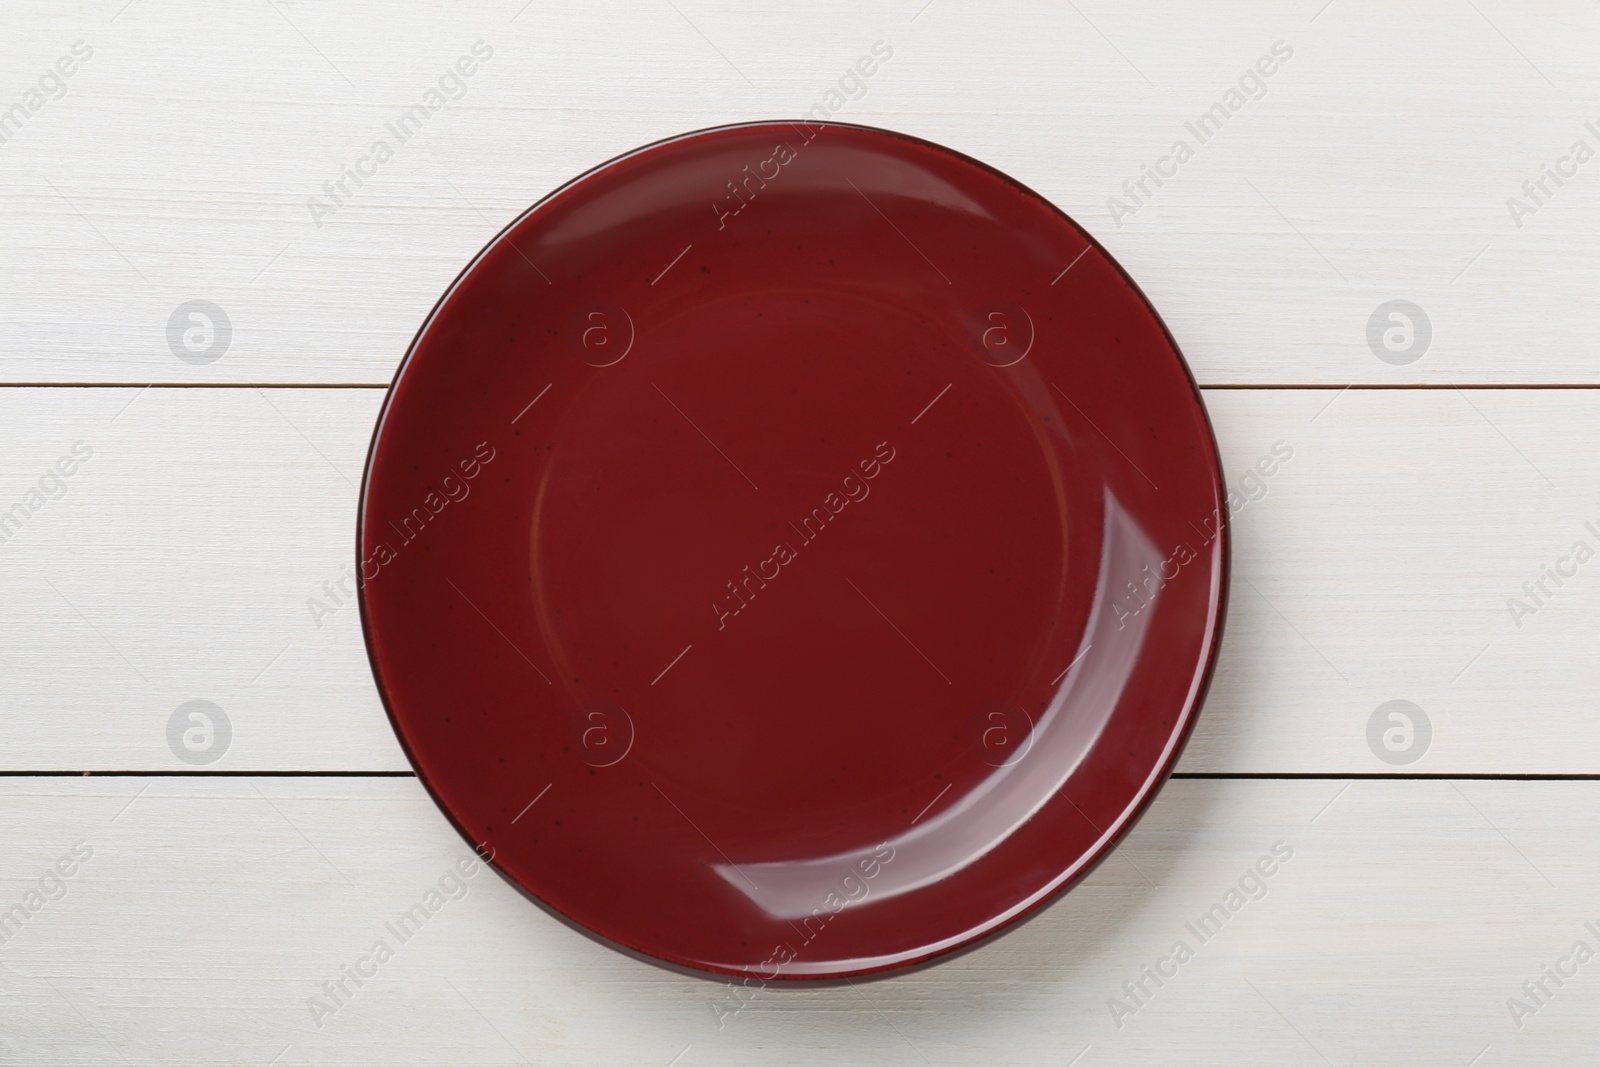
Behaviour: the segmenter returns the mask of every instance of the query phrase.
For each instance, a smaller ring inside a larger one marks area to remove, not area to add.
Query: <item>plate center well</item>
[[[737,806],[728,834],[747,832],[752,809],[806,837],[847,819],[905,824],[901,808],[927,788],[988,770],[973,747],[972,718],[990,704],[1038,702],[1045,694],[1031,691],[1066,588],[1064,507],[1050,428],[1004,372],[986,364],[970,346],[967,324],[954,314],[932,319],[892,298],[821,288],[735,294],[642,327],[626,362],[597,371],[555,425],[560,442],[537,487],[530,555],[540,630],[577,703],[611,700],[626,708],[640,743],[633,756],[666,787],[673,780]],[[624,681],[613,663],[649,666]]]

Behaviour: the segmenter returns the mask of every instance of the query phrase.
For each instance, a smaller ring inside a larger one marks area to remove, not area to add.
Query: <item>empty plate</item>
[[[358,519],[363,621],[374,672],[396,730],[421,779],[462,835],[534,901],[616,947],[669,964],[758,980],[844,977],[908,965],[971,943],[1036,910],[1106,854],[1162,784],[1195,720],[1214,659],[1224,610],[1227,550],[1218,453],[1195,385],[1169,333],[1129,276],[1081,228],[1036,194],[982,163],[917,138],[852,126],[766,123],[709,129],[642,148],[590,171],[529,209],[475,258],[428,316],[394,382],[373,440]]]

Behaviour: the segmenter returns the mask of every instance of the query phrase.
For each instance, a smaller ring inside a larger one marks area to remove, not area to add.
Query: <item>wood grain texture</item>
[[[899,3],[730,6],[699,0],[563,6],[507,0],[393,10],[284,0],[212,10],[141,1],[85,0],[9,14],[0,59],[18,101],[81,39],[94,54],[0,146],[4,227],[0,241],[0,356],[4,381],[386,382],[427,310],[473,253],[508,220],[558,185],[630,147],[710,124],[798,115],[822,100],[878,39],[895,54],[834,117],[924,135],[994,164],[1059,204],[1100,238],[1153,298],[1204,383],[1600,383],[1593,352],[1600,164],[1560,163],[1580,138],[1596,149],[1599,17],[1579,0],[1478,4],[1436,0],[1404,7],[1353,0],[1290,9],[1257,0],[1181,5]],[[211,299],[227,311],[234,337],[220,361],[196,367],[174,357],[165,334],[169,314],[188,299]],[[1432,341],[1421,361],[1397,367],[1376,359],[1365,338],[1370,314],[1394,298],[1417,302],[1431,321]],[[386,129],[481,40],[494,54],[404,143]],[[1186,127],[1238,86],[1278,41],[1293,53],[1204,141]],[[336,204],[325,188],[384,138],[395,153]],[[1573,172],[1538,195],[1521,189],[1547,165]],[[1173,172],[1169,180],[1124,191],[1149,165]],[[1193,158],[1160,163],[1183,138]],[[312,197],[337,210],[313,219]],[[1534,210],[1513,218],[1511,196]]]
[[[1031,921],[973,952],[912,975],[827,988],[757,988],[740,1001],[724,983],[666,972],[601,947],[537,910],[489,871],[477,873],[403,944],[386,928],[469,852],[414,780],[17,779],[0,782],[0,835],[9,843],[0,878],[0,904],[9,907],[80,840],[93,854],[0,948],[6,1025],[0,1043],[10,1062],[66,1064],[669,1064],[922,1064],[1094,1064],[1466,1064],[1488,1047],[1484,1062],[1527,1065],[1584,1062],[1600,1002],[1600,963],[1589,961],[1516,1028],[1506,1002],[1581,939],[1594,949],[1600,876],[1591,860],[1600,823],[1600,783],[1172,781],[1124,845],[1086,880]],[[314,1018],[307,1001],[383,938],[393,956],[327,1017]],[[1181,940],[1194,955],[1116,1026],[1108,1002]],[[1293,855],[1247,885],[1236,910],[1202,942],[1187,926],[1219,904],[1275,845]],[[543,817],[558,818],[563,799],[552,793]]]
[[[1166,319],[1202,384],[1330,387],[1206,392],[1237,499],[1232,609],[1213,690],[1179,770],[1214,774],[1581,774],[1599,771],[1596,567],[1572,548],[1600,549],[1599,390],[1360,390],[1343,385],[1600,385],[1595,347],[1600,161],[1573,166],[1575,143],[1600,151],[1600,13],[1580,0],[1139,4],[898,0],[881,4],[629,0],[597,6],[474,0],[443,7],[271,0],[209,8],[149,0],[69,0],[6,14],[0,61],[0,383],[189,383],[203,388],[0,388],[1,770],[191,770],[168,746],[168,720],[186,700],[216,701],[232,724],[219,778],[0,777],[0,921],[80,841],[94,853],[20,929],[0,928],[0,1061],[23,1064],[1017,1064],[1529,1064],[1592,1061],[1600,962],[1556,984],[1543,975],[1581,940],[1600,951],[1599,782],[1176,779],[1101,868],[1033,921],[971,954],[889,982],[739,993],[623,958],[555,921],[482,872],[319,1028],[307,1004],[468,851],[413,778],[264,778],[253,771],[401,772],[407,768],[371,684],[354,605],[327,595],[352,557],[356,489],[382,389],[211,389],[265,383],[385,385],[428,309],[474,252],[526,207],[582,171],[646,142],[713,124],[799,115],[820,102],[876,40],[895,52],[835,118],[927,136],[992,164],[1061,205],[1125,265]],[[1431,744],[1415,763],[1387,764],[1368,746],[1368,719],[1388,700],[1413,700],[1432,722]],[[232,322],[226,353],[203,366],[177,358],[167,320],[187,300],[215,301]],[[1421,305],[1433,336],[1417,362],[1385,363],[1368,344],[1369,318],[1392,299]],[[1279,841],[1295,855],[1204,945],[1188,929]],[[404,144],[387,129],[480,40],[494,53]],[[1212,137],[1187,129],[1281,40],[1293,52]],[[1118,1025],[1108,1002],[1184,938],[1196,954]],[[335,206],[327,189],[380,138],[395,152]],[[1131,187],[1182,138],[1193,152],[1164,183]]]
[[[1595,770],[1600,741],[1591,701],[1600,679],[1589,638],[1600,621],[1596,563],[1579,566],[1568,554],[1578,540],[1600,552],[1600,504],[1592,488],[1600,471],[1589,428],[1600,419],[1600,390],[1208,390],[1207,397],[1238,508],[1230,616],[1214,688],[1179,770],[1214,772],[1394,772],[1368,748],[1367,721],[1379,704],[1399,698],[1417,703],[1432,722],[1432,746],[1405,770],[1432,773],[1577,773]],[[0,550],[0,668],[7,680],[10,728],[0,767],[15,769],[180,769],[164,734],[169,714],[189,699],[210,699],[226,710],[235,734],[219,770],[406,770],[371,680],[354,603],[328,591],[352,560],[356,490],[381,390],[127,389],[0,389],[0,512],[26,497],[48,467],[80,440],[95,452]],[[1542,573],[1562,560],[1577,573],[1556,587]],[[1548,594],[1536,606],[1521,585],[1543,580]],[[1518,614],[1507,606],[1513,597],[1537,610]]]

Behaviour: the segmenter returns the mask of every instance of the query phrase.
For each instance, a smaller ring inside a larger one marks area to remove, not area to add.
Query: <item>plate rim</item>
[[[475,857],[541,911],[606,948],[673,973],[721,983],[737,979],[757,987],[825,988],[907,975],[954,960],[1015,931],[1046,911],[1098,868],[1142,820],[1171,778],[1210,694],[1225,633],[1230,599],[1233,544],[1221,451],[1212,420],[1190,363],[1158,308],[1118,260],[1084,227],[1048,198],[993,165],[935,141],[899,131],[857,123],[795,119],[764,119],[712,125],[660,138],[608,158],[551,189],[508,222],[457,273],[422,320],[388,384],[371,433],[358,492],[354,545],[357,574],[362,564],[362,539],[377,451],[397,389],[439,313],[483,259],[527,219],[571,189],[626,160],[672,144],[713,134],[776,126],[849,129],[903,141],[956,159],[991,175],[1039,204],[1088,241],[1148,310],[1176,358],[1211,449],[1216,501],[1218,560],[1204,663],[1182,713],[1183,720],[1168,738],[1166,755],[1152,770],[1117,822],[1060,874],[1054,887],[1037,889],[1035,899],[1012,907],[1010,916],[990,920],[946,947],[916,950],[921,954],[903,961],[821,974],[785,973],[767,977],[709,964],[700,966],[654,954],[592,929],[545,901],[494,862],[494,848],[474,840],[422,770],[395,712],[379,669],[364,580],[357,583],[358,614],[368,666],[390,727],[413,773],[446,821],[473,849]]]

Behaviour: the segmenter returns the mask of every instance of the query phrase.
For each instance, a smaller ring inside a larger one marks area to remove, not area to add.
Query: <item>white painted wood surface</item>
[[[1432,746],[1411,769],[1433,773],[1580,773],[1600,766],[1600,722],[1592,711],[1600,667],[1590,648],[1600,617],[1600,562],[1587,565],[1520,619],[1507,606],[1512,597],[1534,607],[1523,590],[1581,539],[1598,552],[1600,458],[1588,445],[1600,420],[1600,390],[1212,390],[1206,393],[1232,486],[1239,494],[1232,602],[1216,683],[1180,770],[1270,773],[1391,771],[1367,746],[1366,719],[1388,699],[1415,701],[1433,722]],[[353,602],[337,603],[323,587],[351,564],[356,490],[381,389],[0,389],[0,512],[22,498],[48,466],[80,439],[95,453],[0,551],[0,661],[13,711],[0,769],[181,769],[166,744],[166,718],[185,700],[212,699],[229,715],[235,736],[218,770],[406,770],[373,686]],[[1269,479],[1250,472],[1281,441],[1293,452]]]
[[[1600,848],[1600,784],[1591,782],[1173,781],[1124,845],[1085,881],[1032,921],[979,950],[917,973],[848,987],[761,989],[719,1029],[717,1011],[738,1006],[726,984],[666,972],[605,949],[540,912],[494,875],[481,871],[404,944],[384,929],[469,852],[413,779],[12,779],[0,784],[0,830],[8,844],[0,904],[10,905],[79,840],[94,854],[0,950],[9,1063],[545,1064],[751,1064],[1068,1064],[1151,1064],[1466,1064],[1488,1047],[1483,1064],[1587,1063],[1600,1003],[1600,961],[1591,961],[1516,1028],[1506,1002],[1581,939],[1600,949],[1596,848]],[[1203,944],[1189,929],[1280,841],[1294,854]],[[1107,1002],[1183,939],[1195,956],[1117,1027]],[[307,1002],[382,938],[394,954],[330,1016],[315,1019]]]
[[[1581,167],[1531,215],[1514,221],[1506,201],[1581,138],[1600,148],[1585,122],[1600,119],[1599,21],[1582,0],[1501,3],[1431,0],[1399,7],[1367,0],[1275,5],[1258,0],[1120,5],[906,0],[891,4],[725,5],[693,0],[574,5],[498,0],[389,12],[370,5],[258,0],[223,10],[144,0],[83,0],[7,14],[0,64],[18,96],[80,39],[94,54],[0,151],[5,228],[0,238],[0,341],[8,381],[386,382],[429,306],[476,249],[527,205],[579,172],[646,141],[717,123],[791,116],[810,109],[878,39],[895,54],[836,117],[926,136],[987,160],[1049,197],[1101,238],[1151,295],[1205,383],[1596,382],[1594,289],[1600,281],[1600,162]],[[318,226],[307,205],[480,39],[494,52],[464,90]],[[1280,40],[1294,53],[1243,107],[1131,216],[1113,219],[1107,202],[1160,158]],[[1428,313],[1435,336],[1425,357],[1403,368],[1377,361],[1364,343],[1368,315],[1388,299],[1412,299]],[[222,305],[235,328],[228,355],[203,368],[173,358],[164,325],[176,305],[200,297]]]
[[[0,908],[20,900],[80,840],[95,852],[0,952],[0,1062],[26,1064],[842,1063],[1547,1064],[1592,1060],[1600,961],[1534,1000],[1521,987],[1583,939],[1598,951],[1600,783],[1547,778],[1599,773],[1596,563],[1555,584],[1543,575],[1581,539],[1598,551],[1600,389],[1343,388],[1600,384],[1595,344],[1600,162],[1586,161],[1558,186],[1540,170],[1600,144],[1600,13],[1578,0],[1085,3],[718,4],[697,0],[578,5],[479,0],[444,7],[259,0],[221,7],[147,0],[73,0],[0,16],[0,515],[35,489],[51,497],[0,549],[1,770]],[[1021,930],[928,971],[851,988],[765,990],[719,1030],[726,988],[635,963],[568,930],[483,873],[320,1029],[305,1004],[465,850],[413,778],[265,777],[255,772],[393,772],[407,769],[374,693],[352,604],[315,623],[306,604],[352,555],[355,492],[381,388],[208,388],[280,384],[383,387],[436,296],[491,234],[556,185],[622,151],[691,128],[805,112],[879,39],[895,54],[836,117],[934,138],[998,166],[1059,204],[1105,243],[1155,301],[1205,385],[1231,482],[1252,499],[1238,514],[1232,612],[1214,689],[1179,770],[1224,777],[1172,781],[1134,835],[1091,878]],[[1296,857],[1120,1029],[1107,1003],[1279,839]],[[319,226],[306,206],[478,41],[494,51],[450,103]],[[193,698],[223,706],[234,732],[213,778],[192,778],[166,744],[167,717]],[[175,307],[200,298],[225,309],[233,332],[222,358],[199,366],[176,357],[166,325]],[[1422,306],[1433,334],[1424,356],[1404,366],[1380,360],[1366,337],[1373,310],[1399,298]],[[1368,717],[1390,699],[1424,708],[1433,738],[1415,763],[1387,764],[1368,746]],[[1213,139],[1185,130],[1280,40],[1293,51]],[[1183,136],[1195,152],[1165,184],[1111,205]],[[1260,484],[1245,475],[1279,440],[1295,457]],[[58,483],[41,478],[78,444],[93,453]],[[1426,775],[1527,775],[1544,781],[1429,780]],[[41,776],[113,768],[132,777]],[[1539,1010],[1512,1020],[1511,997]]]

